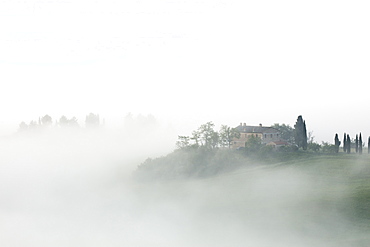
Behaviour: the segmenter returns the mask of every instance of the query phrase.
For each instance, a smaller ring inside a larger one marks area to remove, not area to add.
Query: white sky
[[[16,130],[21,121],[29,121],[49,113],[55,120],[62,115],[77,116],[81,123],[89,112],[98,113],[108,121],[121,121],[128,112],[136,114],[151,114],[164,121],[187,126],[192,129],[207,121],[235,126],[242,122],[252,125],[262,123],[266,125],[281,123],[293,125],[298,115],[303,115],[309,130],[313,130],[317,141],[332,141],[335,131],[342,135],[344,130],[353,136],[360,131],[367,137],[370,133],[370,116],[367,112],[368,102],[370,55],[370,3],[366,1],[312,1],[182,0],[140,0],[134,1],[92,0],[30,0],[26,1],[0,0],[0,103],[1,107],[0,128],[4,131]]]

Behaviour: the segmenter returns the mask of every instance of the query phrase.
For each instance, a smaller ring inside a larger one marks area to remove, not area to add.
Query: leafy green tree
[[[31,120],[28,126],[29,126],[29,129],[36,129],[38,126],[36,121],[32,120]]]
[[[313,150],[311,151],[317,152],[321,149],[321,145],[315,142],[309,142],[307,146],[308,151],[309,150]]]
[[[213,131],[210,139],[209,145],[211,148],[215,148],[219,146],[220,142],[220,137],[218,132],[214,131],[214,133]]]
[[[85,121],[86,127],[98,127],[100,124],[100,118],[98,114],[90,113],[91,114],[87,115]]]
[[[176,142],[176,146],[180,149],[186,148],[190,146],[190,137],[188,136],[178,136],[178,141]]]
[[[263,146],[261,138],[260,138],[257,136],[252,135],[250,136],[249,136],[245,144],[246,151],[249,153],[253,153],[259,151],[262,146]]]
[[[221,125],[221,128],[219,132],[220,140],[220,142],[223,147],[227,147],[230,148],[234,138],[240,138],[240,133],[236,128],[232,128],[226,125]]]
[[[214,125],[212,122],[208,122],[204,124],[203,124],[199,127],[198,132],[200,137],[201,145],[206,147],[209,148],[213,148],[218,146],[218,142],[219,138],[218,134],[214,129]]]
[[[299,116],[298,117],[296,123],[294,126],[295,130],[295,136],[294,134],[295,139],[295,143],[299,146],[297,147],[304,149],[302,150],[306,150],[307,148],[307,135],[306,124],[301,115]]]
[[[63,115],[59,120],[59,125],[64,127],[65,126],[69,125],[68,124],[68,120],[67,117]]]
[[[78,122],[76,121],[78,121],[76,117],[71,117],[73,118],[69,119],[67,117],[63,115],[59,120],[59,125],[62,127],[76,127],[78,126]]]
[[[199,131],[193,131],[192,133],[192,137],[190,139],[194,141],[196,143],[193,145],[199,146],[200,140],[200,135]]]
[[[51,125],[52,123],[52,118],[48,115],[46,115],[42,117],[41,120],[42,125]]]
[[[72,117],[68,122],[69,126],[77,127],[78,125],[78,121],[76,117]]]
[[[339,151],[339,147],[341,143],[339,140],[338,134],[335,134],[334,142],[335,144],[334,143],[335,147],[335,153],[338,153]]]
[[[336,151],[336,146],[327,142],[322,142],[322,151],[325,153],[335,153]]]
[[[23,121],[19,124],[19,131],[24,131],[28,129],[28,125]]]
[[[309,131],[307,134],[307,143],[310,144],[308,143],[313,143],[314,141],[315,136],[313,135],[313,131]]]
[[[281,138],[289,143],[294,143],[295,139],[295,130],[290,125],[282,124],[275,123],[275,124],[270,127],[272,127],[278,130],[279,130],[280,134],[281,134]]]

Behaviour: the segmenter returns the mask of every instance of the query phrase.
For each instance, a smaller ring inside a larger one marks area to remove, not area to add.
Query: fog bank
[[[354,230],[351,222],[330,199],[341,202],[347,192],[345,188],[339,192],[334,192],[329,195],[321,190],[322,186],[329,186],[333,181],[318,180],[301,170],[289,167],[275,167],[261,166],[248,168],[206,179],[193,179],[163,182],[135,181],[131,175],[139,164],[147,158],[167,154],[172,148],[173,135],[159,131],[156,136],[147,134],[134,137],[132,133],[105,131],[85,131],[73,133],[48,133],[29,135],[18,135],[0,141],[0,239],[2,246],[12,247],[33,246],[218,246],[345,246],[357,239],[362,239],[363,232]],[[356,246],[362,245],[356,240]]]

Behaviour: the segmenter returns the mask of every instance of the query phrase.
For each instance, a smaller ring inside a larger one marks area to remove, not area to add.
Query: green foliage
[[[178,140],[176,144],[177,148],[182,148],[190,146],[197,147],[202,147],[212,149],[219,147],[226,147],[230,148],[232,142],[234,138],[240,138],[240,133],[236,128],[232,128],[222,124],[220,131],[218,132],[214,130],[214,126],[213,122],[208,122],[201,125],[197,130],[193,131],[191,137],[185,136],[178,136]]]
[[[220,137],[218,132],[214,130],[214,126],[213,122],[208,122],[204,124],[203,124],[196,130],[192,132],[192,137],[189,139],[195,141],[194,145],[212,149],[218,147],[220,143]]]
[[[200,135],[199,131],[193,131],[192,133],[192,137],[190,139],[194,141],[196,143],[193,145],[198,146],[199,146],[200,140]]]
[[[294,143],[295,139],[294,140],[295,130],[290,125],[282,124],[275,123],[275,124],[270,127],[272,127],[278,130],[279,130],[280,134],[281,134],[281,138],[289,143]]]
[[[325,153],[336,153],[337,147],[336,145],[331,144],[327,142],[322,142],[322,151]]]
[[[304,149],[302,150],[306,150],[307,148],[307,133],[305,121],[303,120],[302,116],[298,116],[297,120],[295,126],[294,124],[295,133],[294,138],[295,136],[295,143],[299,146],[297,147]]]
[[[176,143],[177,148],[182,149],[182,148],[186,148],[190,146],[190,137],[186,136],[178,136],[178,141]]]
[[[277,151],[284,153],[289,153],[296,152],[298,151],[298,147],[295,145],[290,145],[288,146],[283,146],[279,147],[279,150]]]
[[[214,148],[218,147],[220,142],[220,138],[218,132],[214,131],[213,131],[210,136],[210,137],[207,147]]]
[[[241,167],[254,166],[257,164],[268,164],[310,157],[308,152],[297,152],[297,150],[289,146],[284,148],[284,151],[274,151],[272,146],[259,146],[259,148],[244,152],[239,150],[229,149],[210,149],[203,146],[197,147],[191,145],[185,148],[178,149],[168,155],[154,159],[146,159],[139,167],[135,174],[139,179],[162,180],[195,177],[205,177],[212,176],[217,174],[231,171]],[[258,146],[252,146],[255,148]]]
[[[221,172],[230,171],[240,166],[248,164],[247,158],[242,155],[242,153],[236,150],[226,149],[209,149],[205,147],[194,148],[190,146],[191,147],[176,150],[166,156],[155,159],[148,159],[139,166],[136,174],[139,178],[162,179],[169,179],[193,177],[204,177],[214,175]]]
[[[307,235],[307,222],[314,226],[313,236],[321,237],[325,236],[327,246],[369,246],[368,233],[370,229],[370,156],[362,156],[335,154],[325,154],[300,151],[287,154],[293,156],[290,160],[269,166],[261,166],[257,169],[249,169],[254,162],[246,159],[237,152],[236,153],[241,160],[240,165],[246,167],[225,176],[220,175],[223,170],[216,171],[219,164],[227,164],[229,159],[235,155],[231,150],[199,150],[195,153],[188,153],[183,150],[179,150],[173,154],[172,161],[176,162],[178,159],[184,165],[183,160],[196,160],[201,156],[206,156],[209,161],[206,166],[201,167],[199,162],[192,168],[187,169],[175,165],[168,160],[168,167],[173,169],[173,175],[177,172],[187,172],[188,176],[179,175],[178,178],[213,176],[212,172],[220,176],[198,181],[207,186],[214,184],[221,184],[215,191],[215,195],[222,193],[218,189],[223,189],[222,183],[234,186],[241,191],[250,188],[256,185],[267,190],[271,189],[273,194],[266,193],[261,195],[268,195],[274,198],[278,195],[286,195],[278,201],[287,210],[294,213],[291,218],[283,217],[294,221],[294,225],[300,226]],[[252,203],[261,194],[259,190],[254,197],[247,193],[244,199],[240,200],[239,195],[232,197],[243,203],[235,208],[242,208],[248,217],[250,217],[250,210],[244,210],[246,203]],[[163,175],[162,179],[173,178],[170,172],[163,174],[152,166],[153,171]],[[328,238],[328,226],[332,226],[335,233]],[[134,175],[145,178],[146,171],[142,170]],[[146,163],[149,167],[158,161],[152,160]],[[322,226],[318,232],[316,226]],[[271,209],[278,205],[273,203]],[[165,185],[173,185],[173,183],[165,183]],[[282,183],[285,187],[279,187]],[[262,208],[266,212],[266,207]],[[325,230],[321,236],[323,228]]]
[[[335,153],[338,153],[339,151],[339,147],[341,143],[339,140],[338,134],[336,134],[334,140],[335,145],[334,143],[335,147]]]
[[[24,122],[22,121],[19,125],[19,131],[24,131],[28,129],[28,125]]]
[[[245,144],[245,149],[247,153],[254,153],[258,152],[263,145],[262,142],[261,138],[257,137],[258,136],[251,135],[248,139]]]
[[[198,132],[200,137],[201,145],[207,147],[207,148],[211,148],[215,146],[216,145],[217,147],[218,135],[215,131],[213,122],[208,122],[204,124],[203,124],[198,128]]]
[[[78,125],[77,118],[75,117],[71,117],[73,118],[69,119],[65,116],[63,115],[59,120],[59,125],[62,127],[77,127]]]
[[[98,114],[90,113],[91,114],[87,115],[85,121],[86,127],[98,127],[100,124],[100,118]]]
[[[346,145],[346,150],[348,154],[351,153],[351,140],[349,134],[347,134]]]
[[[237,129],[222,125],[219,132],[215,131],[213,122],[208,122],[202,125],[196,130],[192,132],[192,136],[178,136],[178,141],[176,142],[177,150],[167,156],[156,159],[149,159],[140,165],[139,170],[152,175],[166,178],[184,176],[207,176],[236,167],[248,164],[251,160],[260,163],[273,163],[299,159],[309,158],[317,156],[338,153],[341,142],[339,140],[338,134],[335,134],[334,145],[323,141],[321,145],[313,141],[313,137],[308,143],[306,125],[301,115],[299,116],[293,130],[289,125],[284,125],[275,124],[273,127],[281,131],[282,136],[292,139],[293,135],[297,145],[293,145],[276,148],[263,144],[261,139],[256,135],[250,135],[245,143],[245,147],[239,150],[230,149],[233,139],[241,136]],[[350,154],[351,149],[351,140],[349,135],[345,133],[344,146],[344,150]],[[359,152],[362,152],[362,136],[360,132],[359,138],[357,139]]]
[[[315,142],[311,142],[307,144],[307,149],[315,152],[319,152],[321,148],[321,145]]]
[[[51,125],[52,123],[52,118],[48,115],[46,115],[41,118],[41,123],[44,125]]]
[[[240,133],[236,128],[232,128],[226,125],[221,125],[221,128],[219,132],[220,139],[220,143],[222,147],[226,147],[230,148],[231,146],[231,144],[234,138],[240,138]]]
[[[40,124],[38,125],[36,121],[31,120],[29,124],[29,129],[35,129],[39,126],[40,126]]]
[[[73,117],[69,119],[64,115],[62,115],[59,119],[59,121],[56,121],[54,125],[53,122],[52,117],[47,114],[45,116],[41,117],[38,118],[38,121],[33,120],[32,119],[28,125],[23,121],[20,123],[19,127],[19,131],[42,131],[49,128],[53,127],[56,128],[75,127],[79,127],[78,120],[77,118],[73,116]],[[95,115],[91,113],[87,117],[88,121],[91,121],[90,120],[94,122],[95,121],[91,119],[98,117],[98,115]]]

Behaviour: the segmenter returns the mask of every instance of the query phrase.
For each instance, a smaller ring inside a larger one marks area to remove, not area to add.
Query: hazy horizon
[[[170,134],[160,129],[150,132],[131,131],[127,132],[102,131],[60,131],[34,135],[17,135],[12,138],[0,139],[0,216],[1,244],[7,247],[50,246],[164,246],[214,246],[219,247],[252,245],[257,247],[274,246],[336,246],[345,247],[354,243],[367,245],[366,229],[350,217],[352,201],[348,195],[352,185],[344,173],[324,174],[309,165],[261,165],[256,161],[232,172],[204,178],[170,179],[166,181],[136,180],[133,175],[139,164],[149,157],[153,158],[165,155],[172,150],[173,140]],[[354,177],[362,175],[366,168],[354,162],[348,172]],[[342,210],[348,204],[349,210]]]
[[[52,125],[56,126],[62,116],[66,116],[68,120],[76,116],[78,127],[85,128],[85,117],[91,113],[99,115],[101,127],[111,131],[124,131],[127,126],[127,117],[134,121],[130,124],[136,124],[138,131],[141,125],[151,125],[166,130],[172,134],[172,138],[176,138],[180,135],[186,135],[190,136],[193,130],[196,130],[200,125],[212,121],[215,125],[215,129],[218,130],[221,126],[226,124],[231,127],[237,127],[242,123],[248,125],[257,126],[261,124],[268,127],[276,124],[287,124],[294,128],[294,125],[298,116],[294,117],[292,116],[291,122],[276,122],[271,120],[264,123],[260,122],[256,122],[252,123],[243,121],[238,122],[234,122],[226,119],[222,119],[222,116],[215,117],[216,121],[212,120],[212,119],[201,122],[194,119],[173,119],[161,119],[152,114],[135,114],[130,112],[122,116],[108,117],[95,112],[89,112],[89,114],[81,115],[77,118],[76,115],[63,115],[55,116],[48,114],[38,116],[31,119],[24,119],[17,123],[0,124],[0,138],[10,136],[19,132],[20,124],[22,121],[28,125],[32,120],[38,123],[39,119],[46,115],[52,116]],[[334,143],[334,137],[337,132],[341,141],[345,132],[353,138],[360,132],[366,145],[369,132],[363,124],[353,126],[343,127],[339,124],[335,125],[335,121],[330,124],[337,127],[328,128],[327,124],[323,123],[317,127],[323,126],[324,130],[320,128],[316,129],[312,129],[311,121],[303,116],[303,117],[307,124],[307,132],[311,132],[314,142],[321,144],[321,142],[325,142]],[[362,126],[363,130],[356,130]],[[332,130],[342,130],[340,131],[330,131]]]
[[[42,1],[31,1],[24,2],[0,1],[0,21],[7,24],[1,27],[0,54],[1,83],[0,102],[3,110],[0,119],[0,132],[5,133],[14,130],[21,121],[28,121],[47,114],[55,118],[76,116],[80,121],[90,112],[97,113],[106,118],[107,123],[120,123],[127,113],[153,115],[159,120],[179,127],[188,126],[191,130],[208,121],[234,126],[243,121],[253,126],[261,123],[266,126],[278,123],[294,124],[298,114],[306,120],[308,130],[313,130],[318,142],[332,141],[335,133],[341,134],[346,131],[352,135],[362,132],[364,136],[369,136],[370,117],[366,115],[367,101],[366,91],[370,77],[368,73],[370,50],[370,35],[366,32],[370,7],[366,1],[312,1],[308,3],[289,1],[270,2],[209,0],[163,1],[149,0],[120,2],[112,0],[88,2],[83,0],[69,1],[60,0]]]
[[[271,170],[261,166],[254,170],[239,170],[232,174],[204,179],[151,183],[141,183],[132,179],[132,173],[148,158],[160,157],[172,152],[178,135],[189,135],[202,124],[212,121],[218,130],[222,123],[234,128],[240,124],[270,126],[276,123],[294,125],[300,114],[306,122],[307,131],[312,131],[316,141],[333,143],[336,132],[341,140],[345,131],[352,137],[361,132],[365,144],[370,136],[367,93],[370,79],[370,35],[368,31],[370,3],[363,0],[346,1],[322,0],[303,1],[199,0],[93,0],[34,0],[20,1],[2,0],[0,4],[0,107],[0,243],[6,247],[53,246],[176,246],[216,246],[295,246],[346,246],[350,243],[362,243],[367,247],[366,228],[356,225],[333,203],[338,202],[344,207],[353,203],[346,194],[353,185],[341,177],[312,176],[301,168],[278,167]],[[26,123],[48,114],[55,121],[64,115],[68,118],[76,117],[80,126],[84,126],[85,116],[92,112],[105,120],[105,127],[98,131],[51,131],[46,135],[14,135],[22,121]],[[354,178],[368,167],[355,164],[347,171]],[[135,117],[134,124],[127,128],[124,117],[131,112]],[[328,186],[326,192],[320,190],[321,186]]]

